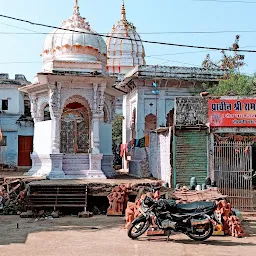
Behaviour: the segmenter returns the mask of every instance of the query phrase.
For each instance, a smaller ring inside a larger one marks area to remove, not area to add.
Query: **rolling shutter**
[[[196,131],[194,130],[178,130],[175,135],[174,142],[174,178],[175,176],[174,183],[176,180],[176,184],[185,185],[189,185],[191,177],[196,177],[198,184],[203,184],[207,176],[208,171],[208,139],[207,130]]]

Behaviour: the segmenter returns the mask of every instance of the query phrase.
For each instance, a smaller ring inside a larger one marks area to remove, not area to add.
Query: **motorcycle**
[[[214,211],[217,206],[215,202],[207,202],[203,201],[195,202],[187,204],[176,204],[175,200],[169,199],[160,199],[157,201],[150,197],[146,196],[142,202],[141,206],[139,210],[141,214],[136,218],[133,221],[131,225],[128,230],[128,236],[132,239],[136,239],[147,231],[152,224],[156,224],[159,229],[164,231],[168,234],[167,242],[172,231],[184,233],[185,234],[192,239],[196,241],[203,241],[207,239],[212,235],[213,231],[213,225],[219,222],[214,215]]]

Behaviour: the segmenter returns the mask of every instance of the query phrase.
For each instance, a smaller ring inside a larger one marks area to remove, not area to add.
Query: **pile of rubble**
[[[172,198],[173,196],[175,198],[177,203],[181,203],[183,204],[200,201],[213,201],[218,200],[225,199],[229,196],[225,195],[222,195],[219,191],[217,187],[212,187],[202,190],[190,190],[186,187],[184,187],[180,189],[176,189],[172,194]]]
[[[0,214],[7,215],[12,215],[19,214],[23,211],[25,210],[27,202],[26,200],[29,187],[28,184],[32,181],[36,179],[32,178],[27,178],[23,177],[25,178],[9,178],[1,179],[0,182]]]

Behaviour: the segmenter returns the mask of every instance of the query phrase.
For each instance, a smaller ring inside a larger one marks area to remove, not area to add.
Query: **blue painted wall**
[[[34,132],[34,128],[33,126],[29,126],[28,127],[29,123],[27,123],[27,126],[21,126],[17,124],[16,123],[20,115],[7,115],[2,114],[0,118],[1,129],[3,134],[3,136],[7,136],[7,141],[6,146],[1,146],[0,149],[0,163],[6,164],[9,165],[17,166],[18,162],[18,136],[33,136]]]

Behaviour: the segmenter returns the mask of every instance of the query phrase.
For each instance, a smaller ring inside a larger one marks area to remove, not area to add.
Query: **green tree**
[[[113,142],[118,143],[120,144],[122,141],[122,128],[123,116],[121,115],[116,115],[115,119],[113,120],[112,127],[112,138]]]
[[[113,120],[112,127],[112,150],[114,157],[114,165],[119,165],[122,163],[122,159],[120,156],[119,147],[122,142],[122,127],[123,119],[124,119],[122,115],[116,115],[115,119]]]
[[[221,96],[225,95],[230,96],[238,96],[255,95],[256,93],[256,76],[249,76],[237,74],[233,74],[229,75],[228,79],[222,80],[219,83],[219,84],[207,89],[210,94],[216,96]]]

